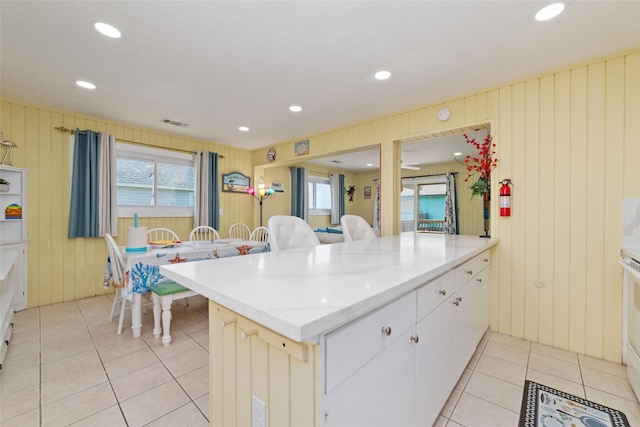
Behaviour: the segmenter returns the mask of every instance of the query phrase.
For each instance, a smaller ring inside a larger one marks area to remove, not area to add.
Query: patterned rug
[[[630,427],[625,414],[619,411],[549,387],[530,381],[526,379],[520,416],[519,427]]]

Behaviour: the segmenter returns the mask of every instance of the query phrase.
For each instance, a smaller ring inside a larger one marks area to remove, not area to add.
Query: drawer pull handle
[[[237,322],[237,319],[234,317],[228,320],[223,319],[221,320],[221,324],[222,328],[226,327],[227,325],[232,324]]]
[[[245,340],[250,337],[257,334],[259,332],[255,329],[253,329],[249,331],[242,332],[241,335],[242,340]]]
[[[417,343],[419,342],[419,337],[417,336],[411,336],[411,338],[410,338],[412,342]]]
[[[391,327],[387,326],[388,327],[382,327],[382,334],[383,332],[386,336],[390,336],[392,331]]]
[[[439,294],[443,296],[445,296],[447,292],[445,292],[447,291],[443,289],[439,291]]]
[[[482,278],[477,278],[476,281],[480,283],[482,282]]]
[[[488,258],[484,258],[483,260],[482,258],[482,261],[488,263],[489,261],[489,259]]]
[[[456,301],[461,302],[462,301],[462,297],[458,297],[457,296]]]
[[[466,270],[465,273],[469,275],[472,275],[473,273],[473,271],[471,270]]]
[[[458,306],[459,306],[460,302],[461,301],[458,301],[457,299],[453,301],[453,305]]]

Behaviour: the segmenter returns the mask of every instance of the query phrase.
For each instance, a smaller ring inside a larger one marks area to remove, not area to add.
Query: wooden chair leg
[[[116,289],[113,300],[109,318],[110,323],[113,319],[114,315],[118,305],[121,301],[120,296],[121,290],[120,288],[116,288]]]
[[[121,335],[125,315],[126,305],[126,300],[122,298],[120,298],[121,302],[121,307],[119,320],[117,332],[117,335]]]

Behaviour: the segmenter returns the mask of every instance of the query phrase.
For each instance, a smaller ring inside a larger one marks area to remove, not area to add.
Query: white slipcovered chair
[[[249,240],[254,241],[264,242],[267,243],[268,241],[269,236],[269,232],[268,228],[263,226],[259,226],[254,229],[251,234]]]
[[[268,224],[269,236],[269,242],[271,251],[278,251],[292,249],[305,249],[320,245],[320,242],[310,226],[303,220],[297,217],[293,216],[276,215],[269,218]]]
[[[165,228],[154,228],[147,231],[148,242],[165,241],[180,241],[179,235],[173,231],[169,229]]]
[[[376,234],[364,218],[356,215],[343,215],[341,218],[341,225],[345,241],[368,240],[377,238]]]
[[[240,223],[234,223],[229,229],[229,238],[245,240],[250,240],[251,230],[246,224]]]
[[[119,319],[117,331],[117,335],[121,335],[127,302],[121,295],[125,277],[126,267],[123,255],[111,234],[105,232],[104,236],[108,250],[110,270],[111,268],[112,286],[116,289],[109,318],[109,322],[111,322],[119,306],[120,308]],[[145,311],[147,306],[151,304],[150,300],[144,305]]]
[[[211,241],[220,239],[219,234],[213,227],[208,226],[198,226],[193,229],[190,233],[189,240],[192,241]]]

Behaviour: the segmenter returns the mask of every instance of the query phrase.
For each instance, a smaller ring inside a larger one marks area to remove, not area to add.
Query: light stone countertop
[[[160,273],[235,312],[295,341],[316,343],[320,336],[345,324],[412,291],[427,282],[447,272],[497,243],[497,239],[489,239],[472,236],[403,233],[399,236],[386,237],[370,240],[321,245],[309,250],[274,252],[161,266]]]

